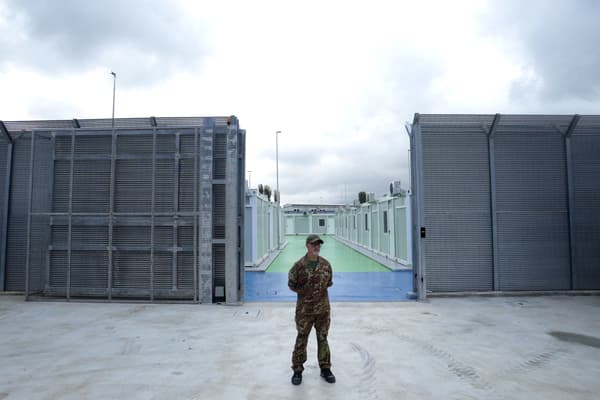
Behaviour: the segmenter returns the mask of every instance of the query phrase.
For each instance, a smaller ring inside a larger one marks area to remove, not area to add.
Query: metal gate
[[[573,274],[573,285],[575,289],[600,289],[600,116],[583,116],[576,121],[570,135],[567,135],[567,148],[569,164],[569,197],[573,212],[570,215],[572,250],[572,263],[575,267]]]
[[[8,231],[8,210],[12,161],[12,157],[13,141],[4,125],[0,120],[0,291],[5,287],[6,269],[6,248],[8,243],[7,239]]]
[[[427,292],[464,291],[600,289],[600,229],[600,197],[600,120],[598,116],[446,115],[416,115],[410,132],[413,191],[413,221],[415,286],[422,299]]]
[[[32,129],[30,135],[15,148],[15,153],[28,149],[28,154],[15,154],[21,171],[13,171],[13,179],[18,172],[27,176],[11,195],[20,197],[21,201],[11,202],[11,213],[17,214],[9,226],[21,229],[9,232],[9,242],[24,249],[9,248],[8,256],[22,259],[22,266],[15,263],[7,272],[14,288],[22,281],[27,296],[36,295],[70,298],[80,297],[105,299],[180,300],[200,302],[224,301],[238,302],[242,295],[242,247],[243,205],[244,131],[239,129],[235,117],[225,118],[153,118],[141,121],[134,119],[117,120],[116,129],[106,129],[106,120],[82,120],[80,126],[69,129]]]

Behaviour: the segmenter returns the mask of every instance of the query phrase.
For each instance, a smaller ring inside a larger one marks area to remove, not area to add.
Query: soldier
[[[295,317],[297,336],[292,357],[292,368],[294,372],[291,380],[293,385],[299,385],[302,381],[303,365],[307,358],[307,343],[309,334],[314,324],[316,332],[318,347],[318,359],[321,375],[328,383],[335,383],[335,377],[331,371],[330,351],[327,339],[330,322],[330,306],[328,294],[328,287],[332,286],[332,269],[330,263],[324,258],[319,256],[320,248],[324,242],[318,235],[309,235],[306,240],[307,254],[296,262],[289,272],[289,278],[288,285],[291,290],[297,293],[297,300]]]

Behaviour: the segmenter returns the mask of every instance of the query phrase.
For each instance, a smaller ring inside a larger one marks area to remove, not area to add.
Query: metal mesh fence
[[[236,274],[240,257],[226,261],[227,249],[240,249],[238,235],[242,227],[226,225],[242,214],[236,201],[226,201],[229,195],[242,190],[242,183],[227,180],[226,171],[230,168],[228,154],[243,158],[243,149],[236,148],[236,140],[226,140],[232,131],[237,136],[246,132],[215,125],[215,120],[203,119],[201,127],[140,127],[134,121],[115,130],[105,129],[99,121],[96,129],[35,129],[19,150],[29,149],[28,158],[23,153],[20,161],[27,164],[27,184],[19,187],[26,201],[21,203],[23,224],[23,261],[24,289],[27,296],[49,296],[65,298],[130,299],[149,301],[161,300],[210,301],[225,300],[226,268],[232,268]],[[233,290],[230,294],[232,302],[238,299]],[[234,189],[224,190],[229,182]],[[245,176],[236,170],[234,176]],[[88,120],[88,125],[94,126],[93,120]]]
[[[597,155],[600,143],[600,116],[530,115],[417,115],[411,133],[412,174],[416,185],[414,189],[413,229],[417,285],[422,299],[426,291],[552,290],[595,289],[600,288],[598,211],[600,172]]]

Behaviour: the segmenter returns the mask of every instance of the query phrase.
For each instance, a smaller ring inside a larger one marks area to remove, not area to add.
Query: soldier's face
[[[308,243],[306,246],[309,253],[310,254],[318,257],[320,250],[321,245],[318,241],[314,243]]]

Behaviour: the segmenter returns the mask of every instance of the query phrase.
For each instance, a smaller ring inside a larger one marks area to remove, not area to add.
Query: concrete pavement
[[[332,386],[320,379],[316,359],[316,339],[311,335],[303,385],[297,387],[290,385],[290,357],[295,335],[292,303],[250,303],[237,307],[218,305],[24,302],[22,296],[4,296],[0,300],[0,399],[361,399],[596,399],[600,390],[600,296],[578,296],[475,298],[447,298],[421,302],[369,303],[333,303],[330,337],[333,366],[338,382]]]

